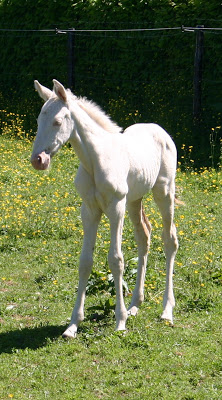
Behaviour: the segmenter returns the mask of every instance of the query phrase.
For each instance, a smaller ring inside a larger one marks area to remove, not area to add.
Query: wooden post
[[[193,115],[194,121],[198,121],[200,120],[201,112],[201,96],[202,74],[203,62],[204,40],[204,32],[200,29],[204,27],[205,26],[198,26],[199,29],[197,29],[196,34],[196,47],[195,51],[194,68],[194,87],[193,108]]]
[[[76,29],[72,28],[68,31],[68,86],[73,92],[75,88],[75,30]]]

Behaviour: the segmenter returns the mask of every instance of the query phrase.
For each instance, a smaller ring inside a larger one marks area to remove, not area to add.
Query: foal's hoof
[[[70,328],[67,328],[66,330],[62,335],[63,338],[68,339],[74,339],[76,337],[77,333],[72,331]]]
[[[129,308],[127,312],[128,314],[128,316],[136,316],[138,312],[138,307],[134,306],[133,306]]]
[[[167,323],[172,326],[174,325],[173,323],[173,319],[172,314],[171,314],[164,312],[163,313],[160,318],[161,318],[161,320],[166,322]]]

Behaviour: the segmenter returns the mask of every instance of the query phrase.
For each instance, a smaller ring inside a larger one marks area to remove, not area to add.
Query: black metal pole
[[[200,29],[204,27],[203,26],[199,26],[196,28],[201,28],[196,31],[196,47],[195,51],[194,68],[194,87],[193,108],[193,115],[194,121],[199,121],[201,113],[201,96],[202,76],[203,62],[204,40],[204,32]]]
[[[75,30],[76,29],[72,28],[68,31],[68,86],[73,92],[75,88]]]

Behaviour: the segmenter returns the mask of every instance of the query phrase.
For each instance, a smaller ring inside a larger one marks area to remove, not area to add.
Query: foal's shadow
[[[15,330],[3,333],[0,333],[0,354],[5,353],[12,353],[18,349],[23,350],[27,348],[29,349],[36,350],[46,345],[48,340],[52,340],[58,338],[62,333],[65,327],[66,326],[55,326],[51,325],[49,326],[45,326],[33,328],[26,328],[19,330]]]

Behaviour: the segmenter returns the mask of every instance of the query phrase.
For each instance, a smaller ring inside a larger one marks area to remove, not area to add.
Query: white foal
[[[62,336],[74,338],[79,324],[84,318],[84,306],[86,287],[93,263],[93,254],[99,221],[103,212],[109,217],[111,236],[108,262],[114,278],[116,293],[116,330],[125,330],[127,316],[136,314],[140,305],[144,298],[144,284],[151,229],[142,207],[142,197],[151,190],[162,215],[163,227],[163,237],[166,259],[166,284],[164,296],[162,318],[166,319],[173,323],[173,308],[175,304],[173,289],[173,275],[174,261],[178,246],[175,226],[173,221],[174,215],[175,182],[176,164],[176,148],[169,135],[160,127],[154,124],[135,124],[126,129],[122,134],[120,128],[109,119],[98,106],[84,98],[77,98],[59,82],[54,80],[54,87],[52,91],[35,81],[35,87],[39,94],[45,102],[38,118],[38,130],[31,159],[32,165],[37,169],[47,169],[50,164],[51,158],[65,142],[69,140],[79,158],[80,164],[75,181],[76,187],[83,201],[81,211],[84,233],[84,237],[79,266],[79,283],[77,297],[70,324]],[[122,280],[124,269],[124,262],[121,248],[123,224],[126,206],[134,226],[136,240],[138,247],[138,270],[136,284],[128,311],[125,306],[123,296]]]

